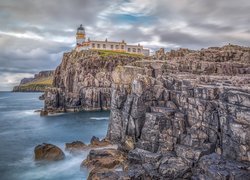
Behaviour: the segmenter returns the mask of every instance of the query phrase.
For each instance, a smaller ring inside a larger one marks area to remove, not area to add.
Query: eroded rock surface
[[[88,155],[86,160],[83,161],[81,166],[85,166],[89,169],[90,173],[88,179],[113,179],[117,178],[117,176],[114,171],[115,168],[119,168],[123,167],[126,159],[125,155],[122,152],[115,149],[94,149],[96,150],[91,150]]]
[[[43,143],[35,147],[34,152],[34,159],[37,161],[55,161],[62,160],[66,157],[65,156],[62,150],[58,147],[54,145],[50,144]]]
[[[111,86],[112,82],[111,77],[111,73],[115,67],[124,65],[142,58],[141,56],[125,55],[119,53],[115,54],[107,55],[97,51],[83,51],[79,52],[73,51],[68,53],[64,53],[63,59],[61,64],[56,69],[54,78],[53,83],[54,88],[52,88],[45,92],[45,105],[44,110],[50,112],[70,111],[91,110],[105,110],[110,109],[111,95]]]
[[[112,141],[124,146],[128,138],[132,139],[135,150],[130,150],[127,157],[133,160],[128,167],[136,166],[139,173],[137,177],[153,179],[188,179],[192,177],[200,179],[224,179],[238,177],[246,180],[250,174],[249,168],[250,156],[250,71],[250,48],[229,45],[221,48],[211,48],[198,51],[186,51],[180,55],[173,53],[172,60],[138,61],[115,70],[112,74],[113,79],[110,123],[107,137]],[[143,158],[146,153],[142,150],[154,153],[153,157],[163,156],[156,163],[144,162]],[[213,164],[214,158],[209,158],[216,152],[222,163],[230,162],[228,166],[219,164],[210,167],[209,163]],[[201,169],[200,176],[195,175],[196,169]],[[130,156],[134,151],[141,149],[137,154]],[[206,156],[208,163],[202,166]],[[223,172],[228,175],[219,175]],[[232,174],[231,171],[235,172],[237,175]]]
[[[90,144],[89,146],[93,148],[98,147],[103,147],[107,146],[112,145],[111,142],[107,139],[105,139],[105,138],[101,140],[97,137],[93,136],[91,139]]]
[[[221,47],[214,47],[197,51],[182,49],[165,53],[161,50],[157,53],[161,60],[142,60],[138,57],[105,57],[94,51],[73,52],[64,54],[63,62],[55,71],[54,87],[45,93],[45,111],[67,111],[111,109],[110,121],[108,129],[107,138],[112,143],[118,144],[118,150],[91,150],[87,159],[84,163],[90,170],[89,179],[206,179],[249,179],[250,175],[250,54],[250,48],[231,45]],[[92,146],[106,144],[97,138],[92,138]]]
[[[81,141],[74,141],[70,143],[66,143],[65,146],[65,150],[68,151],[73,154],[78,154],[87,149],[89,147]]]

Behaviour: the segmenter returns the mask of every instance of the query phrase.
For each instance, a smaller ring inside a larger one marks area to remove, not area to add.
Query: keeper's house
[[[84,27],[81,24],[80,27],[78,27],[76,35],[76,50],[78,51],[91,49],[104,50],[110,50],[114,51],[131,53],[136,54],[141,54],[147,56],[149,56],[149,49],[144,49],[140,44],[136,45],[128,45],[124,40],[120,42],[116,42],[108,41],[107,39],[104,41],[93,41],[88,38],[87,42],[86,40],[86,36]]]

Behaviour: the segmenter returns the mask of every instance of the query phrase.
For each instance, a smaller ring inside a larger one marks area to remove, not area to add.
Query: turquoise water
[[[88,144],[93,135],[101,138],[105,137],[108,124],[109,112],[87,112],[71,113],[52,115],[53,116],[40,117],[39,113],[35,113],[34,111],[43,107],[43,102],[37,99],[42,93],[20,93],[0,92],[0,180],[36,180],[40,179],[45,180],[79,180],[86,179],[87,175],[87,171],[80,171],[80,163],[85,159],[87,152],[78,156],[74,156],[64,151],[66,155],[66,159],[62,161],[46,165],[37,165],[33,160],[33,151],[35,146],[43,142],[55,144],[64,150],[65,143],[80,140]]]

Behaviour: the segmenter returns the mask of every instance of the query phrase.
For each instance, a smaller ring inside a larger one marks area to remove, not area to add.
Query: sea
[[[43,106],[43,101],[39,101],[39,97],[43,93],[22,93],[0,92],[0,180],[82,180],[87,179],[88,173],[87,169],[80,170],[80,163],[85,159],[88,153],[87,151],[78,156],[74,156],[64,150],[65,148],[65,143],[79,140],[85,143],[89,143],[92,136],[96,136],[100,138],[105,137],[107,131],[109,116],[109,111],[88,112],[64,113],[41,117],[39,113],[34,111],[41,109]],[[34,161],[34,148],[41,143],[51,143],[61,148],[64,152],[66,156],[64,160],[43,165],[39,164]]]

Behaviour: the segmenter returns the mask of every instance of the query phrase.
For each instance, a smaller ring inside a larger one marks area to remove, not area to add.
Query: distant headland
[[[13,92],[44,92],[46,88],[51,87],[52,87],[52,83],[53,79],[54,71],[50,70],[48,71],[42,71],[37,74],[35,74],[33,78],[26,78],[22,79],[19,85],[14,87],[13,90]]]

